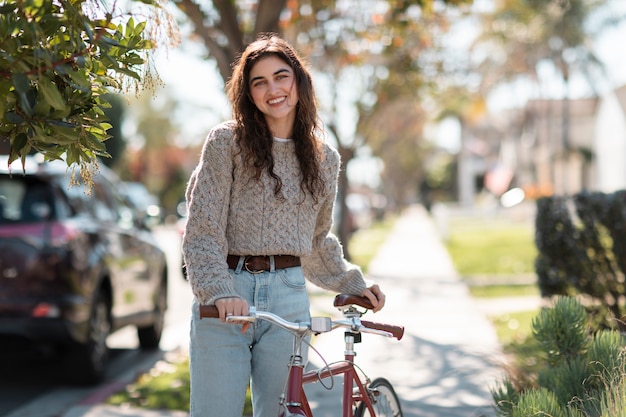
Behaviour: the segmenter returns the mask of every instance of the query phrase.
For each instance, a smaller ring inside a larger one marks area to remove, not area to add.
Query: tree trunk
[[[337,204],[339,205],[340,213],[339,222],[337,226],[337,231],[338,237],[342,244],[343,245],[344,255],[347,260],[351,259],[349,247],[349,242],[352,232],[352,223],[350,213],[347,204],[347,194],[349,190],[349,184],[346,169],[348,163],[354,156],[356,152],[352,149],[343,147],[339,144],[338,149],[341,156],[341,166],[338,181],[338,199]]]

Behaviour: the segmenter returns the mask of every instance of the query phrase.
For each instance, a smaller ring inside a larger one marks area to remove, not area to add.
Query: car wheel
[[[74,367],[77,381],[83,383],[97,383],[103,378],[109,352],[106,341],[111,332],[112,325],[109,310],[109,305],[102,293],[99,293],[93,305],[88,324],[88,339],[86,344],[78,345],[70,355],[70,360],[74,362]]]
[[[165,319],[165,314],[167,307],[167,291],[166,282],[163,282],[159,288],[155,298],[154,315],[152,325],[145,327],[138,327],[137,331],[140,347],[142,349],[147,350],[158,349],[164,327]]]

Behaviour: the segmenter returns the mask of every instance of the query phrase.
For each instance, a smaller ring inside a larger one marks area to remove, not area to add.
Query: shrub
[[[581,303],[574,298],[561,296],[557,298],[553,307],[542,310],[532,322],[533,336],[538,342],[546,365],[539,371],[536,382],[532,387],[516,387],[512,380],[506,379],[492,392],[497,416],[504,417],[538,416],[567,417],[609,417],[625,415],[626,369],[626,362],[624,358],[624,338],[615,330],[603,330],[594,334],[588,331],[589,317]]]
[[[592,313],[594,328],[617,328],[626,312],[624,305],[626,258],[626,190],[610,194],[598,193],[580,193],[572,197],[552,196],[538,200],[535,227],[535,241],[538,251],[535,267],[542,296],[549,297],[557,295],[572,296],[581,295],[588,312]]]

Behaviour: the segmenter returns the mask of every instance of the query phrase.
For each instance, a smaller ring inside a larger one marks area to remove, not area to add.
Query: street
[[[162,227],[155,228],[155,233],[162,247],[167,254],[169,271],[169,306],[166,316],[166,325],[160,344],[160,350],[149,352],[139,351],[136,329],[132,327],[123,328],[109,337],[108,344],[111,349],[111,358],[103,383],[96,386],[83,387],[73,386],[64,381],[65,370],[63,364],[35,358],[21,358],[17,360],[0,358],[0,417],[51,417],[61,415],[66,409],[75,404],[102,401],[144,372],[148,370],[168,351],[182,347],[186,349],[189,332],[189,312],[192,298],[188,283],[183,279],[180,267],[180,237],[174,227]]]

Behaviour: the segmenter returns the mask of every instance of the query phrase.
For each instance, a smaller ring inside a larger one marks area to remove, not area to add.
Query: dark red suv
[[[106,339],[110,333],[126,325],[136,325],[141,348],[151,349],[158,348],[164,323],[164,316],[167,306],[167,270],[166,257],[151,232],[143,223],[143,216],[123,198],[123,183],[102,165],[90,190],[81,185],[70,185],[70,172],[64,162],[38,162],[36,157],[27,158],[24,169],[20,161],[8,169],[6,157],[0,157],[0,352],[21,351],[28,347],[51,349],[71,358],[71,371],[80,382],[96,382],[102,377],[108,354]]]

